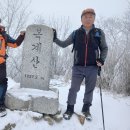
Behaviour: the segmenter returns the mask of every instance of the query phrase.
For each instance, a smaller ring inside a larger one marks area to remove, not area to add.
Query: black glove
[[[21,30],[20,35],[25,36],[26,31],[22,31]]]
[[[103,65],[104,65],[104,61],[101,59],[97,59],[96,61],[102,64]]]
[[[54,42],[57,38],[57,34],[56,29],[53,28],[53,34],[54,32],[53,40]]]
[[[1,25],[0,26],[0,31],[1,33],[5,31],[5,27]]]

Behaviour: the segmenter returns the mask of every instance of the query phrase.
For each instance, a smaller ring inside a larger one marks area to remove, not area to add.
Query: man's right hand
[[[53,35],[53,40],[54,42],[57,38],[57,34],[56,29],[52,28],[53,29],[54,37]]]
[[[1,25],[0,26],[0,32],[4,32],[5,31],[5,27]]]

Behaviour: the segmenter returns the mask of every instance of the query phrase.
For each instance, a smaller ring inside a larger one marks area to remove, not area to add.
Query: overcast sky
[[[119,16],[121,17],[126,10],[128,5],[127,0],[32,0],[30,7],[30,9],[33,15],[39,14],[40,15],[42,14],[45,18],[49,16],[53,16],[58,17],[65,16],[66,18],[69,17],[70,19],[71,24],[73,24],[73,27],[77,27],[80,26],[80,18],[82,10],[86,9],[87,8],[94,8],[96,12],[97,16],[97,17],[102,16],[108,17],[115,16]]]

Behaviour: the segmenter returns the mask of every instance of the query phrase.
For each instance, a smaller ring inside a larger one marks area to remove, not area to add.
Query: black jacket
[[[83,25],[78,29],[76,30],[72,33],[70,35],[65,41],[60,41],[57,37],[54,42],[60,46],[64,48],[68,46],[69,45],[73,44],[74,48],[74,65],[83,66],[84,66],[96,65],[96,61],[98,58],[103,65],[106,58],[108,50],[108,47],[106,43],[105,36],[104,32],[101,29],[95,28],[94,24],[91,30],[90,30],[88,34],[86,34],[86,32],[83,26]],[[95,34],[97,34],[98,31],[100,35],[99,37]]]

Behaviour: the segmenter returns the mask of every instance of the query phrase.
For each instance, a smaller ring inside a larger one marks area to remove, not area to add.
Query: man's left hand
[[[4,32],[5,31],[5,27],[1,25],[0,26],[0,32]]]
[[[20,35],[24,36],[22,35],[25,35],[26,31],[22,31],[21,30]]]

